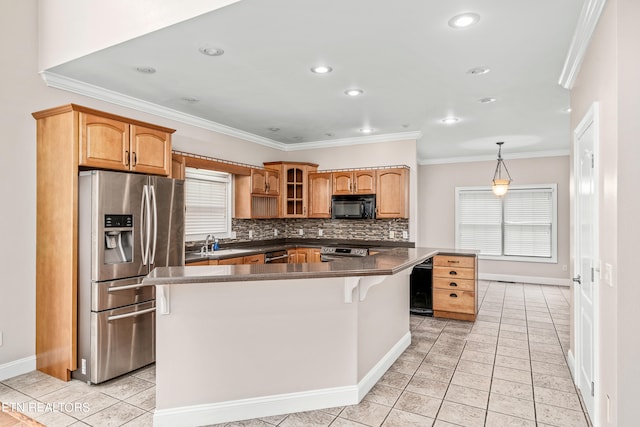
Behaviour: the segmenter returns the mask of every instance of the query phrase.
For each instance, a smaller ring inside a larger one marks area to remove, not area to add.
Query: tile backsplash
[[[409,219],[346,220],[324,219],[232,219],[232,230],[236,232],[236,239],[221,239],[221,243],[241,242],[267,240],[282,238],[330,239],[343,239],[366,240],[408,242],[410,238],[403,238],[403,231],[408,233]],[[393,231],[394,237],[389,236]],[[273,231],[277,229],[277,236]],[[322,230],[322,236],[320,236],[320,230]],[[303,235],[299,234],[302,229]]]

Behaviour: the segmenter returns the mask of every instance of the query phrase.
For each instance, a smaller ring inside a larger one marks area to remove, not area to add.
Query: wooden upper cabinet
[[[279,217],[284,218],[307,218],[308,174],[317,170],[318,165],[313,163],[297,162],[290,163],[282,162],[265,162],[264,164],[267,169],[272,169],[280,172],[280,197],[281,201],[279,211]]]
[[[377,169],[376,218],[408,218],[409,212],[409,170],[406,168],[391,168],[387,169]]]
[[[90,112],[80,111],[79,165],[85,167],[135,172],[167,176],[171,173],[171,134],[173,130],[130,122],[108,114],[102,115]]]
[[[171,178],[184,180],[186,172],[185,168],[186,168],[185,160],[184,156],[177,154],[173,153],[172,155]]]
[[[333,194],[336,195],[359,194],[376,194],[376,170],[361,170],[363,171],[333,172]]]
[[[331,206],[332,184],[332,173],[328,172],[315,172],[309,174],[308,181],[308,203],[309,205],[308,218],[331,218]]]
[[[169,176],[171,171],[171,134],[163,131],[137,125],[131,125],[131,143],[130,145],[131,157],[130,163],[131,167],[131,171],[142,173]]]
[[[280,176],[279,171],[262,169],[251,169],[251,193],[255,194],[272,195],[276,196],[280,194]]]

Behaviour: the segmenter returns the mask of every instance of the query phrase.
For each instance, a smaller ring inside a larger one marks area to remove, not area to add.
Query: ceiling
[[[558,83],[584,0],[440,0],[302,0],[243,0],[226,7],[46,70],[49,74],[65,77],[91,88],[91,93],[114,93],[156,105],[155,109],[173,110],[193,116],[221,131],[239,132],[252,140],[289,149],[373,140],[417,137],[418,160],[423,163],[496,155],[496,141],[505,141],[502,154],[569,152],[569,92]],[[453,28],[447,24],[454,15],[472,11],[481,17],[476,24],[466,28]],[[205,56],[199,50],[206,46],[225,50],[222,56]],[[332,72],[320,75],[309,70],[316,65],[330,65]],[[362,95],[350,98],[344,92],[352,87],[364,90]],[[467,72],[476,67],[490,68],[490,73],[476,75]],[[459,118],[458,123],[446,125],[440,120],[450,115]],[[138,72],[140,67],[153,67],[155,74]],[[361,128],[374,128],[369,136],[362,135]],[[496,98],[495,102],[481,103],[480,98]]]

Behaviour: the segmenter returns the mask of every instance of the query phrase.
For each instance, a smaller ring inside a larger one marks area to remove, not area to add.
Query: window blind
[[[186,207],[185,220],[185,234],[192,240],[204,239],[209,233],[220,237],[228,235],[230,228],[230,177],[228,173],[192,168],[186,168],[185,175],[185,203]]]
[[[555,257],[555,215],[556,205],[555,185],[548,186],[513,188],[502,198],[496,197],[488,187],[456,188],[456,248],[479,250],[481,255],[492,257],[545,258],[550,260]]]

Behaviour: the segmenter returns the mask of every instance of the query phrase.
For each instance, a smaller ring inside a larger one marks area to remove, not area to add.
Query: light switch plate
[[[321,237],[323,236],[323,229],[318,229],[318,236]]]
[[[408,230],[407,232],[406,230],[402,232],[402,235],[403,239],[408,239]]]
[[[278,230],[276,229],[274,229],[274,237],[277,237],[278,235]]]
[[[304,231],[302,228],[298,230],[300,236],[303,236],[304,235]]]
[[[249,230],[249,239],[253,239],[253,230]]]
[[[391,230],[389,232],[389,238],[393,239],[394,237],[395,239],[395,232]]]

